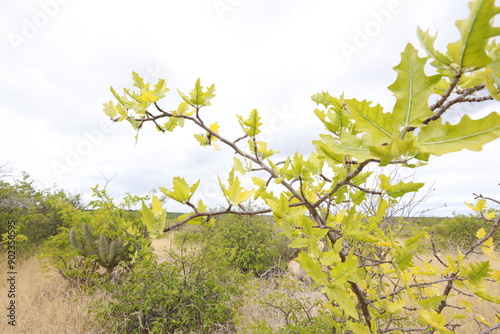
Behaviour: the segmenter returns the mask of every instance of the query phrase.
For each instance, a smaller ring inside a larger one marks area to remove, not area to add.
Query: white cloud
[[[170,186],[171,177],[180,175],[192,182],[201,177],[206,181],[200,187],[209,197],[217,177],[234,155],[230,152],[215,152],[198,146],[192,136],[193,127],[163,135],[150,128],[142,133],[136,146],[133,131],[124,124],[116,124],[103,128],[101,104],[111,99],[110,84],[118,89],[131,86],[130,73],[136,71],[150,79],[165,77],[172,91],[162,104],[167,109],[178,104],[175,89],[189,91],[198,76],[205,85],[215,83],[218,91],[212,108],[205,110],[208,121],[219,121],[223,130],[233,137],[238,136],[235,115],[247,113],[257,107],[265,120],[272,123],[268,135],[273,147],[289,154],[297,150],[304,154],[313,149],[310,143],[323,128],[314,115],[310,96],[319,91],[329,91],[333,94],[372,100],[389,109],[395,101],[386,87],[396,79],[392,69],[399,61],[399,56],[408,40],[417,46],[416,25],[439,32],[438,41],[442,47],[456,35],[453,21],[467,15],[467,2],[450,1],[402,1],[388,0],[345,2],[321,0],[309,1],[221,1],[231,6],[221,13],[213,0],[161,1],[96,1],[42,0],[14,2],[0,5],[0,27],[4,37],[0,42],[3,52],[0,68],[0,111],[2,118],[0,157],[18,170],[26,170],[47,186],[55,182],[72,191],[89,193],[89,188],[117,174],[112,183],[117,197],[126,192],[143,194],[156,186]],[[427,205],[438,206],[445,202],[455,210],[464,201],[470,201],[470,192],[474,190],[493,196],[497,193],[498,143],[488,144],[483,153],[460,153],[439,158],[416,173],[429,184],[435,183],[436,195]],[[358,51],[347,57],[340,43],[352,44]],[[69,160],[73,165],[61,175],[53,167],[59,163],[68,165]],[[79,151],[80,160],[71,155]],[[361,34],[368,35],[363,44]]]

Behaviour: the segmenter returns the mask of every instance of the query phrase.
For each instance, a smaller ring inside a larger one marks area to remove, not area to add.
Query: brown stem
[[[454,281],[455,281],[456,275],[455,273],[450,273],[452,274],[446,277],[450,279],[447,283],[444,290],[443,291],[442,295],[445,296],[445,299],[441,301],[441,302],[437,309],[437,313],[440,314],[447,305],[446,300],[452,290]]]

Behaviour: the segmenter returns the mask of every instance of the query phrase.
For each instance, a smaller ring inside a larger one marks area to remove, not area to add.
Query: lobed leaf
[[[491,62],[491,58],[486,53],[485,49],[489,39],[500,34],[500,28],[492,27],[491,25],[495,16],[500,12],[500,7],[495,7],[495,0],[477,0],[469,2],[470,14],[467,19],[455,21],[458,28],[462,39],[448,45],[448,56],[461,68],[480,68],[486,66]]]
[[[398,75],[396,81],[388,87],[394,94],[397,100],[391,114],[396,126],[405,129],[408,127],[422,127],[425,119],[433,115],[428,105],[428,100],[434,89],[441,79],[441,75],[436,75],[429,77],[425,75],[424,68],[426,64],[426,59],[418,57],[418,52],[411,44],[407,44],[406,48],[401,55],[401,62],[394,68]]]
[[[382,107],[378,104],[375,106],[370,106],[371,102],[366,100],[362,101],[358,101],[354,99],[344,100],[351,114],[351,118],[356,121],[356,129],[359,131],[368,133],[371,137],[374,145],[380,144],[390,139],[395,131],[394,121],[392,117],[389,113],[384,113]]]
[[[240,125],[247,136],[254,137],[262,131],[258,128],[262,125],[261,118],[258,114],[258,110],[254,109],[250,112],[249,116],[245,121],[242,116],[237,115],[238,120]]]
[[[435,121],[430,123],[422,129],[418,135],[419,147],[425,152],[439,156],[448,153],[466,149],[474,151],[481,151],[483,145],[500,137],[500,116],[496,111],[483,118],[476,120],[471,119],[468,115],[464,115],[458,124],[452,125],[448,123],[444,124]]]
[[[390,177],[382,174],[378,176],[381,182],[380,185],[381,189],[385,191],[390,197],[395,198],[400,197],[406,194],[406,193],[418,191],[425,183],[421,183],[407,182],[401,181],[395,185],[389,184]]]
[[[178,202],[186,204],[189,201],[196,190],[201,180],[199,180],[191,186],[186,182],[184,178],[174,177],[173,180],[173,190],[170,190],[163,187],[159,188],[165,195],[173,199]]]

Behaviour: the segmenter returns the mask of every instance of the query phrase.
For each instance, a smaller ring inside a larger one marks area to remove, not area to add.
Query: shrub
[[[289,255],[285,252],[288,249],[286,240],[280,236],[276,228],[275,223],[264,216],[247,216],[225,215],[220,217],[210,230],[206,239],[212,246],[215,249],[228,259],[230,264],[245,273],[251,273],[258,275],[284,259],[282,258]]]
[[[476,235],[477,231],[484,226],[484,221],[476,214],[471,214],[467,215],[463,214],[456,214],[452,217],[443,219],[434,227],[436,244],[440,247],[445,248],[455,248],[458,246],[462,248],[469,247],[477,240]],[[499,240],[500,233],[498,230],[493,236],[494,240]]]
[[[94,311],[101,326],[105,327],[106,333],[182,333],[186,332],[207,333],[215,326],[228,326],[233,316],[233,309],[237,303],[230,297],[240,295],[239,283],[242,276],[228,270],[224,262],[211,256],[205,249],[197,250],[189,249],[183,244],[179,252],[168,251],[169,259],[165,262],[158,264],[152,261],[143,261],[134,267],[118,285],[108,284],[107,289],[110,294],[109,302],[102,300],[94,306]]]

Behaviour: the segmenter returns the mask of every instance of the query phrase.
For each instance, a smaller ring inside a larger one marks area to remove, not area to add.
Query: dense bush
[[[289,261],[295,255],[295,251],[287,247],[288,241],[281,235],[275,222],[268,216],[254,216],[220,215],[212,226],[186,226],[185,230],[176,234],[176,240],[189,241],[209,245],[209,249],[213,252],[218,254],[228,260],[231,266],[239,269],[244,273],[251,273],[258,275],[275,265]]]
[[[251,272],[255,274],[261,273],[279,262],[282,256],[280,252],[283,249],[284,239],[278,235],[274,222],[270,221],[265,216],[243,216],[227,215],[218,219],[211,231],[209,235],[212,246],[220,251],[222,255],[228,258],[231,265],[245,272]]]
[[[467,215],[461,214],[455,214],[454,216],[440,219],[438,224],[434,226],[431,230],[434,231],[434,238],[437,245],[442,248],[455,248],[458,246],[462,248],[470,247],[477,239],[476,234],[479,229],[484,227],[484,221],[476,214],[471,214]],[[500,233],[498,230],[493,236],[494,240],[499,241]]]
[[[193,250],[181,245],[180,251],[168,251],[169,259],[165,262],[158,264],[153,261],[142,261],[116,285],[110,284],[106,288],[110,295],[109,300],[102,300],[95,305],[96,319],[107,333],[208,333],[215,327],[228,327],[233,316],[233,311],[238,304],[233,298],[241,294],[239,288],[241,276],[235,272],[230,271],[223,258],[215,258],[205,249]]]
[[[60,228],[69,226],[65,218],[65,212],[70,208],[83,210],[84,206],[79,195],[73,195],[61,189],[56,188],[48,189],[40,189],[27,173],[22,173],[22,177],[10,182],[0,180],[0,221],[6,222],[10,220],[15,221],[18,245],[22,247],[22,256],[30,256],[44,241],[60,232]],[[0,224],[0,234],[5,238],[7,224]]]

